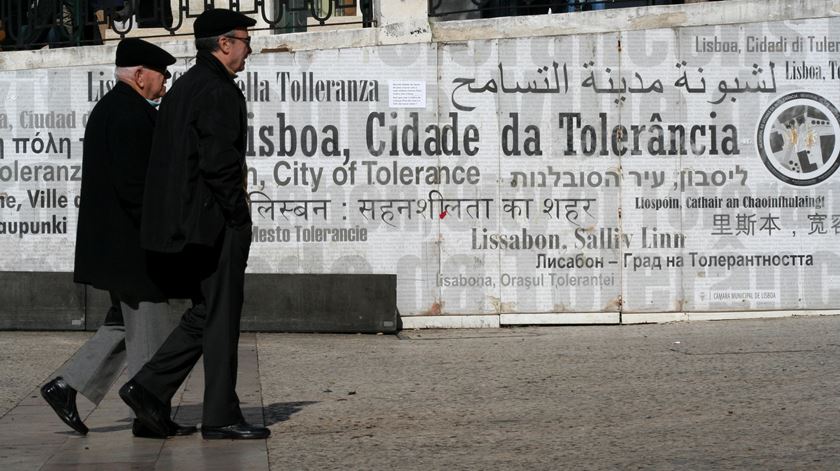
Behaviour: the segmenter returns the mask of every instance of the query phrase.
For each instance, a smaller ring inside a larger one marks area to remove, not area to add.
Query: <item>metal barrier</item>
[[[150,37],[188,35],[192,32],[185,26],[186,20],[195,18],[206,9],[226,8],[251,16],[259,22],[255,30],[270,30],[275,33],[304,31],[308,28],[327,25],[360,25],[367,28],[374,24],[372,0],[202,0],[200,8],[191,7],[190,0],[0,0],[0,20],[4,37],[0,42],[0,49],[6,50],[39,48],[44,46],[59,47],[99,44],[108,39],[119,39],[138,28],[159,28],[155,34],[131,34],[138,37]],[[112,38],[105,38],[108,28],[117,34]],[[335,18],[347,16],[349,21],[344,22]],[[355,18],[361,13],[361,21]],[[252,5],[249,9],[243,3]]]
[[[582,11],[657,5],[683,4],[686,0],[538,0],[428,0],[428,8],[429,16],[441,19],[465,19],[528,15],[552,13],[566,13]]]

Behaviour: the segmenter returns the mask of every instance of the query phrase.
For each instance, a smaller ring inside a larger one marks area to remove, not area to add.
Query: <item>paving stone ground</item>
[[[4,415],[35,387],[40,385],[45,376],[59,367],[90,337],[90,333],[44,332],[0,332],[0,418]]]
[[[69,432],[37,396],[37,387],[88,335],[78,333],[0,333],[3,348],[1,401],[14,405],[0,411],[0,469],[314,469],[567,469],[572,470],[629,469],[840,470],[840,316],[780,319],[625,326],[537,327],[485,330],[404,331],[398,336],[352,335],[244,334],[240,347],[240,394],[248,420],[265,423],[273,430],[270,439],[256,442],[204,441],[198,435],[162,441],[132,438],[126,411],[113,389],[99,408],[85,411],[92,432],[85,438]],[[198,367],[180,394],[176,420],[194,423],[200,419],[202,373]],[[28,371],[22,377],[14,365],[26,363]]]

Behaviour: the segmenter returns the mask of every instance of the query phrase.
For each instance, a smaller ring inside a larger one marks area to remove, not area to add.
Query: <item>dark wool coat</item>
[[[241,228],[251,225],[250,211],[245,187],[246,105],[244,96],[222,64],[209,53],[200,50],[195,65],[176,81],[163,100],[158,114],[146,182],[146,190],[143,205],[142,246],[154,252],[181,253],[188,244],[213,247],[225,226]]]
[[[83,153],[81,193],[77,231],[74,276],[76,282],[90,284],[97,288],[114,291],[130,299],[146,301],[161,301],[166,298],[156,284],[148,276],[145,251],[140,246],[141,207],[152,134],[155,126],[156,110],[140,95],[125,83],[118,83],[94,106],[86,126]]]

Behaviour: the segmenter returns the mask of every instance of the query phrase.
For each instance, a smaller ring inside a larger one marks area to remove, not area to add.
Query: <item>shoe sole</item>
[[[68,426],[77,432],[85,436],[89,431],[87,427],[82,423],[80,428],[78,424],[74,424],[70,419],[63,415],[60,411],[62,405],[53,402],[52,398],[42,388],[40,391],[42,397],[48,404],[53,410],[58,417]]]
[[[169,431],[167,436],[163,436],[155,435],[149,431],[145,431],[137,432],[133,430],[132,432],[135,437],[142,438],[163,439],[174,436],[188,436],[193,434],[197,432],[197,427],[183,427],[175,431]]]
[[[138,420],[152,432],[159,435],[164,439],[167,435],[168,430],[164,427],[162,429],[155,417],[142,413],[138,412],[138,410],[143,410],[138,402],[134,401],[131,397],[120,390],[119,394],[122,399],[134,412]]]
[[[238,440],[261,439],[265,439],[269,437],[271,433],[263,434],[252,434],[246,435],[240,434],[236,434],[224,432],[202,432],[202,438],[206,440],[214,440],[223,439]]]
[[[149,432],[142,432],[140,433],[132,432],[133,436],[139,438],[155,439],[159,439],[162,440],[167,438],[167,436],[163,436],[155,435]]]
[[[179,430],[174,433],[174,436],[188,436],[196,433],[199,430],[195,427],[190,427],[192,428]]]

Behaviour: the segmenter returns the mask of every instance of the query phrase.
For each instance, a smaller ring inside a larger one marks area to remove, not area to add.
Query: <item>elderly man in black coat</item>
[[[164,430],[165,413],[161,404],[167,404],[200,356],[204,355],[205,388],[201,434],[206,439],[261,439],[270,435],[268,428],[245,423],[235,391],[238,359],[237,354],[241,313],[244,296],[244,276],[251,240],[251,216],[246,187],[246,100],[233,79],[243,69],[251,48],[247,28],[256,24],[253,19],[230,10],[212,9],[201,14],[194,23],[197,51],[196,64],[177,81],[162,104],[152,145],[143,207],[142,246],[159,253],[161,260],[180,259],[184,277],[200,282],[200,304],[187,313],[157,353],[119,392],[148,428]]]
[[[139,39],[125,39],[118,45],[116,55],[116,85],[94,107],[86,124],[82,169],[82,180],[76,245],[74,281],[109,291],[122,309],[111,309],[103,327],[62,367],[57,377],[42,387],[42,394],[63,421],[82,434],[88,433],[78,414],[75,400],[77,391],[98,405],[121,371],[127,352],[129,376],[135,374],[152,356],[177,324],[177,318],[169,314],[166,291],[150,279],[145,253],[140,244],[141,205],[158,100],[164,95],[169,74],[166,68],[175,62],[175,58],[159,47]],[[132,430],[136,436],[161,438],[195,432],[197,428],[179,426],[170,420],[167,412],[163,430],[151,430],[135,420]]]

